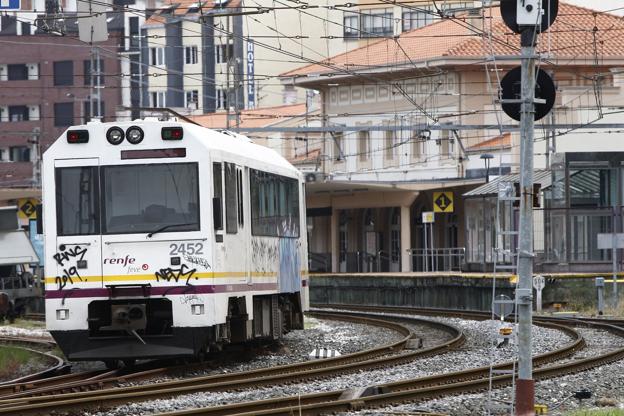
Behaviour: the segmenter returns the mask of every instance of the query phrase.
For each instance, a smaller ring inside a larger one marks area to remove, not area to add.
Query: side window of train
[[[223,230],[223,195],[222,172],[222,164],[214,162],[213,165],[213,187],[214,191],[213,202],[213,222],[215,231]]]
[[[237,185],[238,207],[238,224],[241,229],[244,225],[244,210],[243,187],[243,168],[238,167],[237,170]]]
[[[237,233],[238,227],[238,204],[237,200],[238,192],[237,183],[236,164],[225,162],[225,195],[226,217],[226,232],[229,234],[233,234]]]

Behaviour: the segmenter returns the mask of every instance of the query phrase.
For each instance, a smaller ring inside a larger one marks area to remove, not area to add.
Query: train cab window
[[[78,167],[57,168],[55,173],[56,187],[57,233],[60,236],[81,235],[91,235],[100,233],[99,220],[99,205],[98,166]]]
[[[251,202],[252,226],[252,234],[258,236],[293,237],[299,237],[299,202],[298,181],[295,179],[260,171],[256,170],[250,170]]]
[[[238,211],[237,198],[238,194],[237,189],[236,168],[235,164],[225,162],[225,195],[226,217],[226,232],[229,234],[235,234],[238,230]]]
[[[151,164],[108,166],[102,167],[103,217],[103,234],[151,233],[155,231],[170,232],[196,231],[200,229],[199,206],[198,169],[196,163],[178,163],[174,164]]]

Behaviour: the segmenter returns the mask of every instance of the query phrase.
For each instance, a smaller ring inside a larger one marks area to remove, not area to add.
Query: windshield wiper
[[[158,229],[147,234],[147,238],[151,238],[154,235],[161,232],[165,231],[170,228],[177,227],[194,225],[198,225],[198,223],[196,222],[191,222],[193,223],[189,223],[169,224],[164,226]]]

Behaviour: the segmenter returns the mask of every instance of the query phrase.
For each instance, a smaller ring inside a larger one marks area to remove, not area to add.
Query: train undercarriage
[[[171,302],[170,298],[150,298],[97,300],[90,302],[88,309],[88,320],[89,328],[85,330],[51,331],[52,335],[68,359],[72,361],[104,361],[109,367],[116,367],[120,361],[129,364],[138,359],[203,357],[208,352],[222,350],[227,344],[241,344],[253,341],[278,340],[283,334],[295,329],[303,329],[303,312],[299,293],[263,295],[253,296],[253,311],[248,311],[244,296],[238,297],[230,297],[228,301],[228,310],[225,323],[208,326],[192,327],[174,326]],[[249,312],[253,312],[253,319],[249,319]]]

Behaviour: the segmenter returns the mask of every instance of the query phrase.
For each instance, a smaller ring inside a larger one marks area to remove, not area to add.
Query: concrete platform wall
[[[492,280],[490,276],[463,275],[459,274],[428,276],[404,274],[381,273],[383,274],[326,274],[312,275],[310,281],[310,302],[318,304],[367,304],[461,309],[490,311],[492,301]],[[543,297],[543,305],[546,307],[556,302],[575,308],[595,308],[597,295],[593,276],[547,276]],[[505,294],[513,299],[515,284],[510,283],[508,278],[496,278],[497,294]],[[612,283],[606,283],[605,298],[610,301]],[[620,296],[624,290],[624,286],[620,282],[619,287]]]

